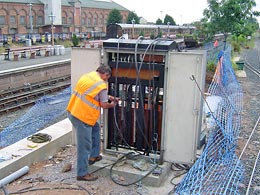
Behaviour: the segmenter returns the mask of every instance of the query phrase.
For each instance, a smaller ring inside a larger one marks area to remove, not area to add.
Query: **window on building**
[[[94,25],[97,25],[97,18],[94,18]]]
[[[34,16],[31,16],[32,24],[33,26],[34,24]]]
[[[16,20],[15,16],[11,15],[13,16],[10,16],[10,24],[16,24]]]
[[[85,21],[85,25],[88,25],[88,18],[86,16]]]
[[[37,19],[37,24],[39,25],[43,25],[43,16],[38,16]]]
[[[25,25],[26,23],[25,16],[20,16],[20,25]]]
[[[92,19],[88,18],[88,26],[89,26],[93,25],[91,24],[91,20]]]
[[[85,18],[81,18],[81,25],[85,25]]]
[[[0,25],[5,25],[6,24],[5,20],[5,16],[1,15],[3,16],[0,16]]]
[[[66,17],[62,17],[62,24],[66,24]]]
[[[99,21],[100,25],[104,25],[104,21],[103,18],[101,18],[99,19],[100,23]]]
[[[73,18],[71,17],[69,17],[69,22],[68,20],[69,24],[73,24]]]

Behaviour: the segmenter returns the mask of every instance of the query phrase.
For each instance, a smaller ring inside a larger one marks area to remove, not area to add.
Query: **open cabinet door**
[[[74,88],[77,82],[82,75],[92,71],[96,71],[96,70],[101,64],[101,49],[97,48],[78,48],[74,47],[76,48],[72,48],[71,59],[71,90],[73,91]],[[76,144],[75,134],[75,130],[73,127],[72,132],[72,144]]]
[[[165,150],[163,156],[164,161],[188,164],[193,163],[196,159],[197,145],[200,138],[202,110],[203,104],[203,98],[200,90],[204,91],[206,64],[206,51],[191,51],[187,52],[170,52],[168,58],[167,66],[165,76],[166,74],[164,90],[164,142],[164,148]],[[193,75],[200,88],[198,88],[195,82],[191,79]]]

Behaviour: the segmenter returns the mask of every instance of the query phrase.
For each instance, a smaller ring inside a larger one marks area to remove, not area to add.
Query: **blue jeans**
[[[89,173],[88,166],[88,159],[93,157],[97,157],[99,156],[100,148],[100,128],[99,123],[97,123],[93,126],[91,126],[81,121],[72,115],[68,112],[68,117],[76,131],[77,151],[77,176],[84,176]]]

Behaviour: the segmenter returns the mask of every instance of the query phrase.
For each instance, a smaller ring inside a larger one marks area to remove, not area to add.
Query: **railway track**
[[[0,115],[10,111],[18,110],[27,106],[35,104],[36,101],[41,97],[47,94],[49,94],[58,91],[67,87],[71,84],[70,80],[70,76],[59,78],[58,78],[34,84],[26,84],[26,86],[18,88],[0,92]]]
[[[248,62],[246,62],[245,65],[247,68],[260,78],[260,71]]]

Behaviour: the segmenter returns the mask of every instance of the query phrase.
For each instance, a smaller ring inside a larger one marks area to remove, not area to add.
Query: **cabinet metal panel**
[[[187,163],[193,163],[196,159],[197,144],[200,133],[203,101],[202,95],[199,89],[204,91],[206,64],[206,55],[205,51],[196,51],[192,52],[170,52],[169,55],[166,71],[167,76],[164,89],[165,93],[164,106],[164,145],[165,152],[164,153],[164,161]],[[200,88],[197,87],[195,82],[191,80],[193,74]]]

